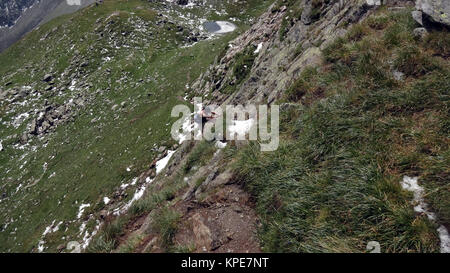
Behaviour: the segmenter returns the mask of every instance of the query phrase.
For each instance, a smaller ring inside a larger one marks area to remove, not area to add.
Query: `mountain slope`
[[[270,2],[255,1],[239,4],[232,2],[204,2],[213,8],[206,10],[202,4],[184,7],[171,3],[150,3],[143,1],[124,1],[110,0],[98,6],[91,6],[72,15],[66,15],[55,19],[32,32],[24,39],[0,55],[1,117],[0,137],[2,145],[0,155],[1,181],[0,186],[2,197],[0,204],[2,228],[0,235],[1,251],[56,251],[57,247],[71,241],[78,241],[86,246],[99,221],[98,214],[106,206],[104,196],[112,201],[108,204],[116,209],[126,204],[145,180],[133,180],[161,153],[160,146],[171,147],[174,143],[170,138],[170,110],[174,104],[188,104],[183,99],[186,88],[213,60],[223,44],[235,36],[237,32],[213,37],[202,31],[201,25],[205,20],[234,18],[241,29],[245,29],[252,17]]]
[[[0,251],[69,251],[66,244],[74,241],[75,251],[108,252],[365,252],[369,242],[378,241],[382,252],[445,252],[443,231],[449,228],[449,152],[448,148],[449,36],[447,29],[434,24],[424,30],[412,17],[413,6],[410,1],[384,1],[386,5],[378,6],[371,1],[295,0],[259,1],[189,1],[189,5],[181,1],[129,1],[111,0],[49,22],[0,55],[1,92],[0,159],[0,220],[4,223],[0,235]],[[191,98],[201,96],[204,102],[221,105],[250,103],[280,105],[280,146],[275,152],[261,152],[258,142],[234,141],[223,143],[204,141],[185,141],[180,145],[170,138],[171,108],[178,104],[192,105]],[[218,36],[202,32],[202,23],[208,20],[229,20],[238,26],[238,31]]]
[[[281,142],[277,151],[262,153],[257,143],[229,142],[225,149],[218,149],[214,142],[184,143],[176,152],[166,171],[167,177],[158,177],[146,194],[124,217],[110,218],[92,245],[91,251],[148,252],[171,251],[216,252],[243,251],[296,252],[364,252],[371,241],[379,242],[382,252],[445,252],[448,238],[443,231],[448,225],[449,182],[448,177],[448,92],[449,88],[448,33],[444,28],[430,29],[426,36],[417,36],[415,29],[420,26],[411,17],[412,7],[408,1],[395,1],[387,6],[377,7],[362,1],[277,1],[249,30],[230,42],[217,60],[192,86],[194,93],[209,102],[220,104],[272,103],[281,105]],[[254,235],[238,219],[243,219],[253,225],[258,237],[258,248],[253,247]],[[421,194],[410,194],[412,181],[417,181]],[[240,238],[233,222],[240,226],[247,239]]]

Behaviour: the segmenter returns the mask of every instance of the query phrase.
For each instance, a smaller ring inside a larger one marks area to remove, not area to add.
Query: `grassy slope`
[[[276,252],[364,252],[368,241],[380,241],[382,252],[439,252],[439,243],[435,225],[429,222],[426,216],[414,214],[411,203],[412,194],[401,189],[400,182],[404,175],[419,176],[419,184],[425,187],[427,200],[442,224],[450,225],[449,142],[449,112],[450,66],[448,61],[450,40],[449,32],[434,32],[424,41],[415,40],[411,34],[415,24],[408,11],[396,14],[382,9],[377,15],[352,28],[346,37],[329,46],[324,52],[326,63],[319,68],[306,70],[298,81],[286,92],[285,101],[298,103],[298,107],[285,111],[282,116],[282,141],[279,149],[273,153],[261,153],[256,145],[249,145],[245,150],[239,151],[236,172],[248,189],[257,198],[257,210],[264,224],[259,233],[265,251]],[[393,79],[393,69],[406,73],[403,82]]]
[[[155,156],[154,145],[170,144],[170,111],[173,105],[183,103],[176,98],[187,92],[185,85],[194,80],[213,60],[227,42],[239,33],[233,33],[213,40],[203,41],[190,48],[180,48],[182,38],[176,31],[156,27],[157,13],[151,9],[153,4],[136,0],[129,1],[111,0],[97,7],[93,6],[71,15],[60,17],[40,27],[14,46],[0,55],[0,72],[2,85],[12,80],[14,86],[32,85],[36,89],[42,90],[46,87],[42,80],[43,76],[51,71],[57,76],[66,70],[76,51],[89,62],[82,75],[86,75],[83,80],[92,84],[92,88],[84,88],[93,101],[79,111],[72,122],[58,127],[56,131],[42,140],[33,139],[30,146],[22,150],[13,147],[17,139],[26,128],[27,120],[17,129],[6,124],[19,114],[42,105],[44,99],[57,105],[74,96],[67,88],[61,95],[45,94],[30,105],[19,106],[12,111],[10,105],[2,104],[0,110],[2,120],[0,134],[5,150],[0,153],[0,190],[9,196],[0,202],[0,222],[9,224],[0,234],[0,251],[33,251],[45,228],[53,221],[64,221],[58,232],[52,233],[45,238],[47,251],[54,251],[59,244],[80,238],[78,232],[80,222],[75,220],[80,203],[92,204],[83,215],[103,208],[102,197],[111,195],[117,187],[131,179],[146,169]],[[211,19],[233,17],[238,18],[241,30],[247,28],[248,20],[262,11],[270,1],[251,1],[240,6],[225,3],[229,15],[212,14],[203,9],[196,9],[191,12],[197,16]],[[134,25],[141,21],[150,23],[144,34],[136,32]],[[115,49],[109,43],[112,39],[131,47]],[[128,104],[123,110],[112,111],[111,107],[124,101]],[[96,33],[102,27],[112,30],[100,39]],[[39,177],[43,178],[34,186],[24,189]],[[112,61],[104,62],[101,57],[112,56]],[[88,229],[95,225],[94,221],[89,221]],[[100,121],[92,123],[93,117],[99,117]],[[39,41],[46,33],[50,33],[45,40]],[[45,172],[42,167],[46,161],[48,167]],[[153,32],[153,39],[149,38],[148,31]],[[104,48],[109,50],[108,54],[101,53]],[[131,173],[125,170],[131,165]],[[129,196],[133,193],[134,189],[129,189]],[[110,17],[115,11],[120,13]],[[115,38],[108,38],[115,33]],[[100,23],[95,22],[101,17]]]

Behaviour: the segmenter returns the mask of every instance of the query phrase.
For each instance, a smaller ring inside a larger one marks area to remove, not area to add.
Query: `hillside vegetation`
[[[426,188],[426,199],[442,221],[448,226],[450,222],[449,145],[449,116],[450,64],[448,60],[450,37],[447,31],[434,31],[423,41],[414,38],[412,32],[416,24],[408,11],[397,13],[382,10],[350,29],[345,37],[338,39],[324,49],[325,63],[319,67],[306,69],[295,83],[285,92],[283,101],[292,103],[283,113],[281,146],[275,153],[261,153],[255,144],[239,152],[235,167],[240,179],[257,198],[257,210],[264,224],[259,233],[265,251],[274,252],[363,252],[368,241],[379,241],[383,252],[439,252],[439,241],[435,224],[430,222],[425,215],[416,215],[410,204],[412,194],[403,190],[399,184],[404,175],[419,176],[420,184]],[[392,71],[400,72],[401,78],[394,78]]]

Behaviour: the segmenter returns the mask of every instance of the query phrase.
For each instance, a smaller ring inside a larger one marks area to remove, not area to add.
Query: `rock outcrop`
[[[418,18],[422,19],[419,12],[423,13],[427,20],[431,21],[432,23],[436,23],[441,24],[447,27],[450,27],[450,1],[444,0],[416,0],[416,8],[418,12],[416,12],[414,18]],[[419,20],[418,22],[422,24]]]
[[[370,5],[365,1],[354,1],[336,1],[326,4],[318,4],[313,1],[304,1],[298,9],[302,11],[301,16],[289,19],[289,9],[285,6],[278,9],[273,8],[267,12],[246,32],[231,42],[227,52],[197,80],[192,87],[198,94],[219,105],[225,102],[233,104],[238,104],[244,102],[261,102],[266,101],[270,103],[276,100],[289,85],[298,77],[305,67],[321,64],[321,54],[320,50],[338,37],[343,36],[346,32],[346,26],[358,22],[367,16],[377,5]],[[246,69],[248,74],[240,86],[237,82],[234,69],[236,56],[246,54],[250,52],[255,52],[253,66]],[[261,51],[251,50],[256,48],[261,44]]]

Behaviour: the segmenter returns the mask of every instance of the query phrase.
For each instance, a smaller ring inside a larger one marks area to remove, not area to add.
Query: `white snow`
[[[153,181],[154,180],[149,177],[147,177],[144,184],[137,188],[137,189],[131,200],[126,204],[123,207],[115,209],[113,213],[115,215],[119,215],[127,211],[131,206],[134,202],[142,198],[146,189],[148,185],[152,183]],[[156,173],[159,174],[167,165],[170,159],[173,155],[176,152],[174,151],[169,150],[167,155],[163,158],[160,160],[156,162]],[[137,180],[137,178],[135,178],[131,184],[136,184]],[[130,184],[125,184],[120,187],[124,188],[123,186],[126,185],[125,188],[129,185]]]
[[[232,32],[236,29],[236,25],[235,25],[232,23],[225,21],[216,21],[216,23],[220,26],[220,30],[219,30],[213,33],[219,34],[222,34]]]
[[[90,204],[81,204],[79,208],[78,215],[77,213],[77,217],[79,220],[82,216],[85,209],[85,208],[90,207]]]
[[[442,225],[437,229],[441,242],[441,253],[450,253],[450,236],[446,228]]]
[[[414,211],[418,213],[422,213],[426,215],[430,221],[436,221],[436,214],[428,210],[428,205],[425,201],[423,196],[424,194],[424,189],[418,183],[418,177],[412,177],[404,176],[402,182],[401,180],[401,185],[403,189],[413,192],[414,196],[413,201],[414,206]],[[448,232],[446,228],[441,224],[437,230],[439,235],[441,244],[440,245],[440,249],[441,253],[450,253],[450,237]]]
[[[28,119],[29,115],[26,111],[25,113],[21,113],[21,114],[14,118],[13,125],[16,130],[23,122],[24,121],[27,119]]]
[[[158,174],[166,167],[169,162],[169,161],[175,152],[176,151],[173,151],[169,150],[166,156],[162,159],[156,162],[156,174]]]
[[[47,226],[42,235],[41,234],[41,239],[38,243],[37,249],[39,253],[43,252],[43,251],[45,248],[45,243],[44,238],[47,234],[51,233],[56,232],[59,230],[59,226],[64,222],[60,221],[56,226],[55,223],[56,220],[55,220],[50,224],[52,225]]]
[[[0,141],[0,151],[3,151],[2,141]]]
[[[106,206],[110,201],[110,198],[106,197],[105,198],[104,196],[103,201]]]
[[[261,51],[263,44],[262,42],[258,44],[257,48],[254,52],[254,54],[257,54]]]
[[[39,253],[43,252],[44,248],[45,241],[41,240],[40,240],[38,244],[38,251]]]
[[[131,182],[130,186],[131,185],[133,186],[136,185],[137,181],[138,181],[138,177],[135,177]]]
[[[127,211],[131,206],[134,202],[142,198],[146,189],[147,185],[153,182],[153,180],[147,177],[146,181],[147,182],[137,189],[132,199],[120,209],[121,208],[114,210],[114,215],[118,215]]]
[[[87,229],[85,232],[82,240],[81,247],[82,249],[86,249],[92,239],[97,233],[101,225],[101,224],[97,219],[97,224],[95,228],[94,229],[90,235]]]
[[[77,82],[75,79],[73,79],[70,86],[67,88],[71,91],[72,91],[76,90],[76,86]],[[73,102],[73,99],[70,99],[69,102]]]

